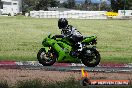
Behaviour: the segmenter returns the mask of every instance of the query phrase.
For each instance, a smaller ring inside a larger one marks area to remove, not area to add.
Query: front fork
[[[91,47],[94,49],[96,49],[96,46]]]

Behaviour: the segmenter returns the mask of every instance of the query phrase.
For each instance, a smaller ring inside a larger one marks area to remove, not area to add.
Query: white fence
[[[120,16],[131,16],[132,18],[132,10],[118,10],[119,17]]]
[[[66,11],[62,12],[56,11],[30,11],[30,16],[36,18],[68,18],[83,19],[107,19],[107,16],[105,15],[106,13],[106,11]]]

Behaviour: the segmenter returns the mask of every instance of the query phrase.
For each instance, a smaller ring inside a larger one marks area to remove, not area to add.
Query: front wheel
[[[84,65],[88,67],[93,67],[97,66],[100,62],[100,60],[101,58],[99,53],[96,49],[92,48],[85,48],[84,50],[83,48],[82,55],[84,57],[81,57],[81,60]]]
[[[38,53],[37,56],[37,58],[40,64],[42,64],[44,66],[49,66],[53,65],[56,61],[57,56],[53,49],[50,47],[49,48],[48,52],[46,52],[44,48],[41,48]]]

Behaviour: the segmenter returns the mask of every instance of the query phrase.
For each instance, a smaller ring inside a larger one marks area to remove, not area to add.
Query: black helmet
[[[68,21],[64,18],[60,18],[58,21],[58,25],[59,29],[63,29],[64,28],[68,25]]]

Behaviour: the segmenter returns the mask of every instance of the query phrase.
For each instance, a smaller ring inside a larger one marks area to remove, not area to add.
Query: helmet
[[[58,25],[59,29],[63,29],[64,28],[68,25],[68,21],[64,18],[60,18],[58,21]]]

